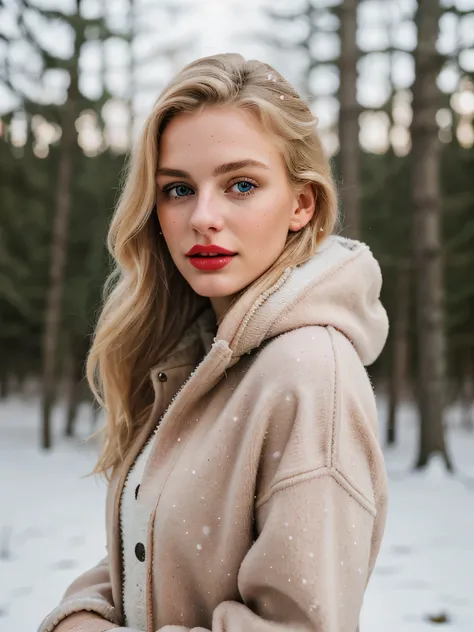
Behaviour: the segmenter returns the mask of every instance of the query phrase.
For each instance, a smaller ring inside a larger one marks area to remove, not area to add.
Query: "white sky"
[[[134,112],[138,125],[149,110],[164,84],[181,66],[195,58],[219,52],[239,52],[248,57],[255,57],[271,63],[298,87],[302,64],[299,55],[266,46],[261,33],[269,33],[270,24],[263,14],[264,4],[279,7],[304,5],[304,0],[134,0],[134,27],[137,34],[132,50],[135,67],[133,82],[130,67],[130,50],[126,42],[117,38],[109,40],[103,50],[90,32],[91,39],[83,48],[81,56],[81,91],[94,99],[101,94],[104,81],[107,88],[118,101],[133,95]],[[391,34],[393,45],[401,49],[392,60],[392,79],[397,89],[409,88],[413,80],[413,60],[410,54],[416,44],[414,24],[411,20],[416,4],[415,0],[363,0],[359,13],[359,44],[363,52],[368,53],[359,64],[358,101],[366,108],[380,109],[388,97],[390,64],[387,55],[374,52],[389,44],[388,35],[390,23],[397,25]],[[337,71],[329,66],[322,65],[313,73],[313,88],[316,96],[314,108],[323,129],[333,126],[337,118]],[[450,53],[459,45],[470,50],[463,54],[462,62],[468,70],[474,70],[474,14],[459,23],[449,14],[442,19],[438,46],[442,53]],[[66,58],[71,54],[73,42],[69,28],[59,23],[46,25],[31,15],[28,22],[43,45],[55,55]],[[120,31],[128,28],[131,22],[130,0],[82,0],[82,12],[87,17],[97,17],[104,6],[111,28]],[[337,34],[330,30],[338,27],[328,15],[322,15],[321,26],[324,30],[314,43],[313,56],[322,62],[337,55],[339,44]],[[38,74],[42,64],[29,46],[21,42],[7,49],[0,39],[0,70],[7,54],[11,62],[25,65],[29,73]],[[66,95],[67,75],[60,71],[49,71],[40,89],[41,96],[46,100],[62,101]],[[4,8],[0,10],[0,32],[10,35],[15,34],[16,0],[4,0]],[[447,67],[440,75],[440,88],[449,93],[457,89],[459,78],[455,67]],[[75,0],[34,0],[34,4],[68,13],[75,11]],[[108,111],[111,124],[117,128],[127,126],[124,110],[109,104]],[[442,0],[443,6],[474,11],[474,0]],[[0,88],[0,112],[12,106],[12,97]],[[167,16],[161,8],[166,3],[176,9],[179,4],[185,7],[181,15]],[[380,117],[371,121],[372,134],[384,134],[385,123]],[[17,74],[16,79],[19,86],[39,88],[40,82],[30,83]],[[289,28],[278,30],[290,37],[302,26],[296,23]],[[180,50],[164,58],[159,52],[173,47],[180,43]],[[338,0],[317,0],[318,8],[338,4]]]

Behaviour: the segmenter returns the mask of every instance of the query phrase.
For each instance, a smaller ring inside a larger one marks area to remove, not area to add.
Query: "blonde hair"
[[[149,374],[151,368],[166,356],[182,337],[184,332],[209,305],[209,299],[198,296],[181,276],[173,262],[161,234],[155,209],[157,168],[160,138],[170,120],[182,113],[194,111],[209,105],[230,105],[252,111],[267,131],[272,132],[280,143],[290,181],[297,189],[311,182],[317,194],[316,211],[310,223],[297,233],[289,233],[283,253],[266,274],[256,281],[263,287],[270,285],[285,267],[301,264],[313,255],[320,241],[334,230],[337,219],[337,197],[330,167],[315,129],[316,121],[309,108],[289,83],[269,65],[255,60],[247,61],[237,53],[202,58],[186,66],[162,92],[145,124],[138,144],[128,164],[125,184],[109,229],[108,247],[116,265],[104,288],[104,303],[87,361],[87,377],[92,391],[107,413],[107,424],[102,430],[105,440],[94,472],[109,476],[120,463],[151,410],[154,394]]]

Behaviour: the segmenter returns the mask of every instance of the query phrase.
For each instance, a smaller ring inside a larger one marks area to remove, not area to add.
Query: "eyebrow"
[[[250,159],[227,163],[222,165],[221,165],[214,170],[213,175],[215,177],[222,175],[248,167],[256,167],[263,168],[268,170],[269,168],[265,163]],[[191,179],[191,175],[186,171],[164,167],[162,167],[157,170],[157,176],[167,176]]]

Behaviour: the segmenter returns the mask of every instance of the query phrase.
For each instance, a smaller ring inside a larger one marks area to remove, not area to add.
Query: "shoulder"
[[[306,326],[287,332],[267,342],[258,354],[253,367],[263,372],[269,378],[277,382],[284,381],[289,386],[293,385],[300,387],[308,383],[314,384],[315,376],[329,378],[332,373],[335,381],[336,375],[342,368],[346,378],[353,372],[354,379],[361,375],[364,380],[368,375],[354,347],[347,337],[335,328],[328,326]]]
[[[376,416],[374,392],[366,370],[354,346],[345,335],[331,326],[309,326],[293,330],[273,339],[262,348],[249,370],[250,377],[258,375],[259,380],[273,386],[273,391],[285,393],[286,397],[293,395],[292,399],[298,402],[307,401],[319,410],[324,409],[326,414],[334,417],[336,423],[346,423],[347,419],[340,419],[343,409],[355,402],[366,410],[372,419]]]
[[[269,342],[261,351],[252,368],[259,377],[264,376],[268,386],[267,393],[272,392],[272,408],[275,412],[270,419],[263,458],[265,477],[263,489],[267,489],[280,480],[292,480],[305,472],[326,470],[356,490],[373,504],[375,500],[372,485],[373,478],[379,478],[383,469],[381,451],[377,435],[377,414],[373,389],[364,366],[354,347],[347,337],[333,327],[311,326],[291,331]],[[274,463],[274,454],[282,455],[278,464]]]
[[[306,401],[320,411],[324,408],[326,416],[333,415],[337,422],[345,423],[346,419],[341,419],[343,404],[350,405],[354,400],[367,411],[372,420],[376,415],[374,393],[366,370],[353,344],[343,333],[331,326],[307,326],[290,331],[267,342],[257,354],[253,362],[248,369],[248,379],[266,393],[270,392],[274,394],[275,405],[279,406],[277,393],[283,393],[287,402],[289,396],[296,402]]]

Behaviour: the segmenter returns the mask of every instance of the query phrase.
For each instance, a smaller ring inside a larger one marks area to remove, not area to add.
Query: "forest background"
[[[90,397],[84,378],[84,363],[100,306],[103,283],[110,269],[105,236],[117,197],[126,155],[156,97],[172,75],[191,59],[216,52],[234,51],[271,62],[294,83],[319,118],[320,133],[334,164],[343,215],[343,234],[368,242],[381,265],[384,277],[383,299],[392,324],[387,347],[370,372],[376,389],[385,393],[389,402],[384,442],[390,445],[397,441],[397,412],[401,402],[412,399],[418,412],[419,436],[415,467],[424,468],[432,454],[439,453],[449,471],[456,468],[446,443],[444,410],[455,401],[460,407],[461,425],[474,433],[474,1],[468,0],[277,0],[273,2],[229,0],[1,0],[0,13],[0,396],[38,393],[38,445],[45,450],[52,448],[51,415],[57,403],[65,404],[64,435],[74,436],[78,405]]]

